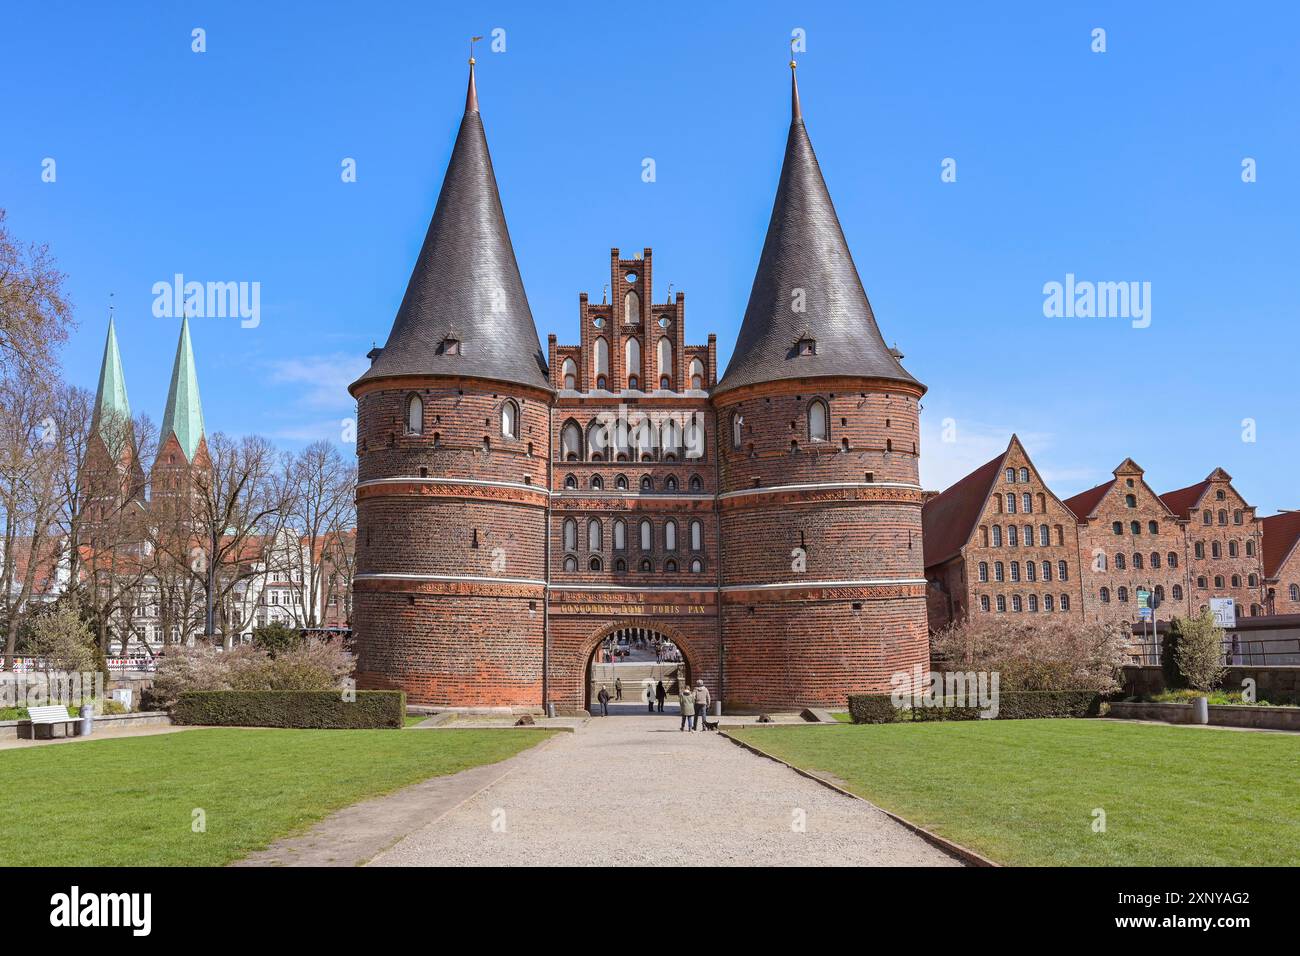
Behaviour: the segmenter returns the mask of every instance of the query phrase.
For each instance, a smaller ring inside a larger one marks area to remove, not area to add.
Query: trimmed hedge
[[[180,725],[243,726],[312,729],[348,729],[403,728],[405,715],[405,694],[400,691],[357,691],[353,702],[344,701],[341,690],[322,691],[194,691],[181,693],[172,712],[172,720]]]
[[[1099,715],[1102,695],[1090,690],[1064,690],[1060,691],[1009,691],[999,693],[997,719],[1080,718]],[[905,711],[897,709],[889,695],[850,695],[848,699],[849,711],[854,723],[890,723],[909,719],[916,722],[981,719],[981,709],[977,707],[915,707]]]

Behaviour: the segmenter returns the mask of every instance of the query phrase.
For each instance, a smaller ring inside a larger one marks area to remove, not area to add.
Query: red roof
[[[1300,511],[1293,511],[1266,517],[1261,520],[1263,532],[1262,552],[1265,578],[1274,578],[1300,539]]]
[[[923,527],[924,563],[927,568],[940,564],[957,554],[970,538],[1010,450],[1009,449],[963,478],[939,495],[930,499],[923,507]]]
[[[1091,516],[1096,507],[1115,483],[1115,478],[1112,479],[1063,501],[1064,505],[1082,522]]]
[[[1166,493],[1159,496],[1172,513],[1184,519],[1190,518],[1190,510],[1200,501],[1211,482],[1207,479],[1191,486]]]

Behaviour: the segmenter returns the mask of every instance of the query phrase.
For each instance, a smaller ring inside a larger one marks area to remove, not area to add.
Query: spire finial
[[[466,112],[479,112],[475,78],[475,68],[476,60],[474,56],[474,43],[482,39],[482,36],[471,36],[469,41],[470,51],[468,62],[470,68],[466,104]]]
[[[796,74],[797,65],[794,55],[796,38],[792,37],[790,42],[791,46],[791,57],[789,65],[791,70],[792,90],[792,122],[802,122],[802,114]]]

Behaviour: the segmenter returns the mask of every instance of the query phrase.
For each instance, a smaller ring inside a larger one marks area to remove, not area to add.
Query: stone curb
[[[999,864],[959,844],[938,835],[870,802],[864,798],[812,772],[794,765],[747,742],[738,739],[720,727],[718,733],[736,745],[757,755],[776,762],[813,781],[848,798],[865,803],[900,824],[926,841],[970,866],[1000,868]]]

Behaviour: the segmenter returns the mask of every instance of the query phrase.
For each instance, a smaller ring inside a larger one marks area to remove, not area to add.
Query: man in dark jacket
[[[663,682],[659,680],[656,685],[655,694],[659,713],[663,713],[665,700],[667,696],[667,691]]]
[[[597,696],[598,701],[602,710],[601,716],[608,716],[608,704],[610,697],[608,691],[602,683],[602,685]]]

